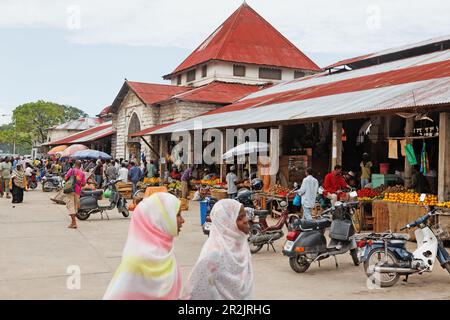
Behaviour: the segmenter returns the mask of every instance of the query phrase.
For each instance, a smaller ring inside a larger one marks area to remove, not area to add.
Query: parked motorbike
[[[283,254],[288,257],[291,268],[298,273],[306,272],[312,263],[320,261],[332,256],[334,257],[337,268],[338,266],[336,256],[350,252],[354,265],[358,267],[359,263],[356,241],[353,236],[355,232],[352,220],[353,215],[358,202],[348,202],[346,203],[338,201],[335,206],[324,211],[321,218],[317,220],[308,220],[302,219],[294,223],[294,230],[289,233],[283,250]],[[328,244],[323,232],[330,226],[330,241]]]
[[[127,201],[117,190],[116,184],[121,180],[113,180],[109,182],[108,186],[111,190],[110,201],[109,205],[105,206],[101,206],[98,202],[101,198],[104,192],[102,189],[90,191],[86,190],[83,190],[80,197],[80,207],[76,215],[79,220],[87,220],[91,214],[99,213],[103,214],[103,212],[112,210],[117,207],[118,211],[125,217],[129,217],[129,212],[127,206]],[[109,220],[107,213],[106,214]]]
[[[245,208],[249,219],[250,229],[249,243],[251,252],[254,254],[258,252],[266,245],[268,250],[269,250],[270,245],[275,253],[276,250],[272,243],[284,236],[283,227],[286,226],[289,232],[291,231],[295,223],[300,218],[295,214],[289,214],[288,205],[288,201],[289,193],[286,197],[286,201],[282,201],[280,204],[281,210],[281,214],[275,225],[270,226],[267,222],[267,217],[271,212],[268,210],[259,210],[251,208]]]
[[[55,175],[47,174],[42,178],[42,188],[43,192],[60,191],[63,187],[63,179],[59,175]]]
[[[399,234],[390,232],[378,234],[374,233],[363,236],[358,242],[360,260],[364,263],[364,267],[367,276],[372,284],[384,287],[390,287],[395,285],[401,276],[405,276],[406,283],[410,274],[421,274],[425,272],[432,272],[436,259],[439,261],[440,265],[450,273],[450,255],[446,250],[440,237],[445,233],[438,225],[431,227],[426,223],[429,219],[438,215],[435,209],[431,208],[429,212],[415,221],[403,227],[399,230],[404,230],[418,227],[415,231],[417,243],[417,248],[412,254],[407,250],[405,246],[409,236],[406,234]]]

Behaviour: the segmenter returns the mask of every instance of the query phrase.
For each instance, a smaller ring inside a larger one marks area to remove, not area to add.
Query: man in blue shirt
[[[136,166],[134,161],[131,162],[131,167],[129,171],[129,177],[132,183],[132,188],[133,196],[137,189],[137,184],[142,178],[143,174],[140,168]]]

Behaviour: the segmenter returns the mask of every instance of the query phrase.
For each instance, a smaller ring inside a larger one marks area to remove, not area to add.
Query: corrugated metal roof
[[[204,86],[196,88],[190,91],[173,96],[171,99],[177,99],[186,101],[205,102],[223,104],[229,104],[235,102],[251,93],[261,90],[265,86],[258,86],[235,83],[217,82],[213,82]]]
[[[378,110],[413,107],[414,103],[413,94],[417,105],[427,105],[450,103],[450,50],[434,53],[343,73],[316,75],[274,86],[250,95],[234,104],[220,108],[203,115],[153,132],[152,134],[169,133],[175,131],[193,130],[194,122],[202,121],[204,128],[221,127],[229,127],[270,122],[333,116],[377,111]]]
[[[78,133],[70,135],[59,140],[53,141],[48,142],[42,145],[48,145],[53,146],[67,144],[71,144],[88,142],[97,140],[99,139],[113,134],[114,132],[112,128],[112,121],[109,121]]]
[[[273,66],[313,70],[321,70],[318,66],[255,11],[249,5],[244,2],[236,11],[171,73],[174,74],[205,62],[212,60],[219,60]],[[166,76],[170,78],[171,74]]]
[[[79,131],[88,129],[102,123],[103,120],[98,118],[81,118],[79,119],[70,121],[52,128],[50,129],[55,130],[77,130]]]
[[[206,114],[193,119],[181,122],[153,132],[150,134],[160,134],[190,130],[194,130],[194,123],[201,123],[204,129],[211,128],[244,126],[251,124],[260,124],[296,120],[302,120],[374,112],[385,111],[420,106],[426,106],[450,103],[450,75],[449,77],[427,80],[352,92],[324,96],[306,100],[283,102],[270,105],[228,112],[225,117],[223,113]]]
[[[157,130],[167,127],[176,123],[178,122],[171,122],[169,123],[157,125],[152,127],[129,135],[131,137],[138,137],[148,135]]]
[[[365,55],[343,60],[326,67],[325,69],[335,68],[336,67],[348,65],[356,62],[374,58],[394,53],[396,53],[425,46],[439,43],[450,40],[450,35],[449,35],[439,37],[430,39],[416,43],[401,46],[384,50],[370,54]]]
[[[176,86],[172,85],[155,84],[136,82],[126,81],[130,87],[145,104],[153,104],[167,99],[174,95],[179,93],[188,91],[192,89],[191,87]]]

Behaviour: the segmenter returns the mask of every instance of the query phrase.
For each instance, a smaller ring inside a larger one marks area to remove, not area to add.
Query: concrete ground
[[[9,199],[0,199],[0,299],[101,299],[116,267],[118,266],[126,237],[129,220],[124,218],[115,210],[109,213],[110,220],[101,220],[99,215],[95,215],[86,221],[80,221],[78,230],[67,229],[69,219],[64,206],[53,204],[48,198],[54,194],[31,191],[26,193],[24,203],[13,206]],[[450,275],[438,265],[431,274],[412,276],[408,283],[400,282],[393,288],[385,289],[367,289],[366,278],[362,268],[353,266],[349,255],[338,256],[339,267],[336,271],[333,258],[323,261],[320,268],[316,263],[305,274],[296,274],[289,266],[288,259],[280,253],[284,241],[280,240],[277,244],[277,253],[264,249],[253,257],[255,299],[450,299]],[[190,210],[184,214],[186,222],[180,236],[176,242],[176,253],[185,281],[197,258],[206,238],[201,231],[198,203],[191,201]],[[67,288],[70,266],[79,266],[81,273],[81,288],[71,290]],[[412,249],[415,243],[410,243]]]

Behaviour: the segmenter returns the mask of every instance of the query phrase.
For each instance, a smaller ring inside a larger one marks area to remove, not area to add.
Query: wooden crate
[[[397,233],[409,233],[411,240],[415,241],[414,229],[401,231],[399,229],[410,223],[416,220],[420,217],[424,215],[428,212],[426,207],[412,204],[408,204],[394,203],[388,202],[389,218],[389,223],[391,231]]]
[[[389,222],[389,212],[387,204],[389,203],[379,200],[374,200],[372,206],[372,215],[374,218],[374,232],[384,232],[390,229]]]
[[[441,210],[441,212],[442,214],[438,216],[439,221],[438,219],[439,224],[443,230],[445,234],[444,238],[442,235],[441,238],[443,240],[450,241],[450,210],[447,209],[447,211],[445,210]]]
[[[181,203],[181,210],[184,211],[188,211],[189,209],[189,199],[182,198],[180,199]]]

